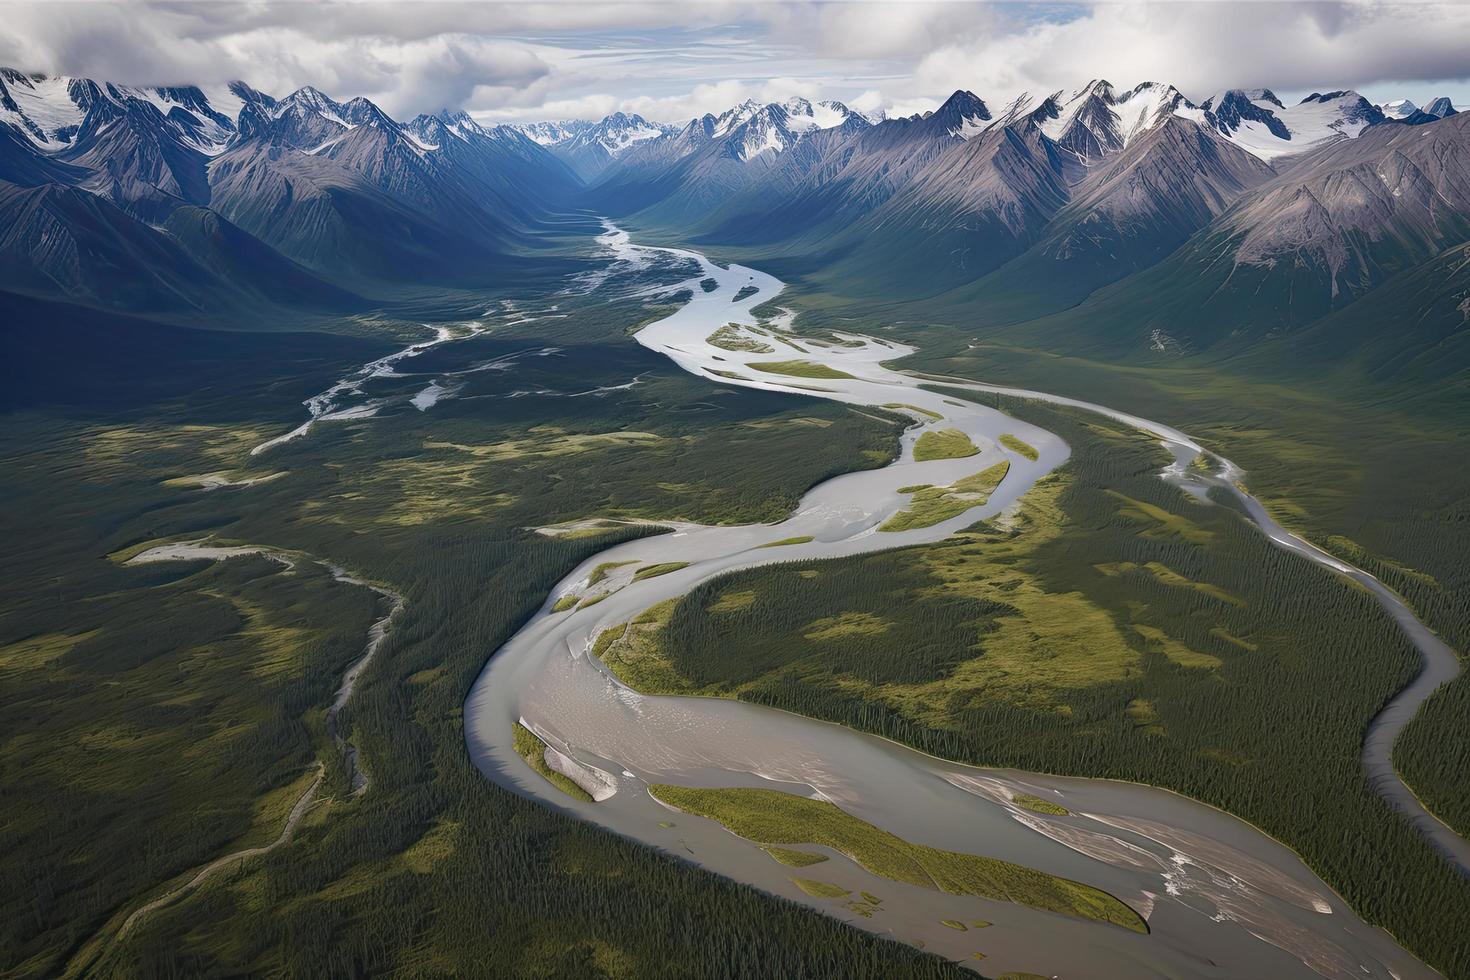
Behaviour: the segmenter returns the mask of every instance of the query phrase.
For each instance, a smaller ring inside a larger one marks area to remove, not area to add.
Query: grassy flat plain
[[[770,354],[775,352],[775,348],[755,338],[743,334],[739,326],[732,323],[720,328],[707,338],[708,344],[734,352],[748,352],[760,354]]]
[[[773,362],[752,362],[746,366],[762,372],[797,377],[819,379],[851,379],[853,376],[843,371],[815,362],[800,360]]]
[[[416,369],[441,370],[553,345],[561,352],[466,376],[460,396],[421,414],[405,398],[429,379],[375,379],[370,396],[404,395],[375,418],[331,424],[255,459],[248,448],[301,422],[301,400],[403,341],[364,342],[343,337],[198,333],[58,308],[9,308],[5,319],[22,331],[0,439],[0,526],[7,542],[0,613],[0,777],[7,789],[0,809],[0,974],[19,977],[58,976],[81,945],[194,867],[223,852],[273,837],[315,759],[328,762],[327,782],[288,846],[219,876],[102,949],[97,975],[332,975],[358,973],[640,976],[773,970],[792,975],[955,976],[950,965],[690,868],[495,788],[472,767],[462,743],[461,701],[484,662],[580,560],[644,528],[611,526],[556,538],[529,529],[591,518],[677,517],[738,523],[781,516],[809,485],[847,468],[880,465],[896,450],[898,427],[804,398],[737,392],[691,378],[625,340],[627,326],[649,315],[634,304],[587,309],[567,301],[564,319],[548,319],[425,354]],[[323,746],[321,713],[379,609],[366,590],[339,585],[310,562],[289,573],[262,559],[125,567],[114,559],[149,542],[209,535],[318,555],[402,592],[406,605],[340,720],[372,779],[365,795],[350,797],[336,753]],[[718,964],[689,960],[683,926],[665,914],[671,902],[702,922],[701,934],[727,952]],[[286,474],[248,488],[204,491],[180,485],[179,476]],[[566,396],[642,377],[640,384],[602,396]]]
[[[1002,435],[999,440],[1003,447],[1028,459],[1034,461],[1040,457],[1037,450],[1015,435],[1008,433]]]
[[[958,516],[969,510],[987,503],[991,494],[999,487],[1009,470],[1009,461],[1004,460],[945,487],[924,486],[899,489],[912,494],[908,508],[892,516],[879,527],[880,531],[895,532],[931,526]]]
[[[705,789],[655,784],[648,791],[666,805],[718,821],[735,834],[762,844],[819,844],[841,852],[872,873],[896,881],[959,895],[972,895],[1105,922],[1141,932],[1148,932],[1143,919],[1124,903],[1098,889],[1001,860],[913,844],[849,814],[831,803],[773,790],[741,788]]]
[[[914,446],[914,460],[919,461],[969,457],[978,454],[980,450],[963,431],[956,429],[923,432]]]
[[[1273,548],[1232,507],[1197,503],[1156,476],[1166,459],[1154,443],[1081,414],[1004,401],[1001,407],[1062,436],[1074,451],[1065,467],[1030,491],[1013,523],[981,525],[944,543],[837,560],[796,562],[731,573],[651,610],[598,648],[609,667],[638,689],[746,699],[875,732],[946,758],[1032,770],[1119,778],[1166,786],[1240,815],[1294,848],[1357,908],[1452,977],[1470,969],[1459,934],[1469,925],[1470,883],[1458,875],[1370,789],[1358,761],[1362,730],[1379,706],[1416,671],[1417,655],[1367,595],[1313,565]]]

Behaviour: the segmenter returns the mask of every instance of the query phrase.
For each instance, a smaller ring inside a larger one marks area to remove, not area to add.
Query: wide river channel
[[[725,324],[757,325],[752,309],[781,293],[780,280],[738,264],[723,269],[695,252],[638,246],[611,224],[601,241],[624,274],[670,260],[698,264],[698,275],[664,293],[689,290],[693,297],[671,315],[640,330],[637,341],[712,382],[827,398],[859,406],[911,405],[915,424],[903,435],[901,456],[888,467],[838,476],[808,491],[793,516],[775,525],[717,526],[675,525],[669,533],[617,545],[590,558],[559,583],[539,612],[490,659],[464,705],[467,743],[478,768],[500,785],[716,872],[996,975],[1013,970],[1058,977],[1437,977],[1381,930],[1366,924],[1290,850],[1237,818],[1170,792],[1136,784],[978,768],[949,762],[846,728],[735,700],[640,695],[616,681],[590,653],[596,635],[721,573],[777,561],[829,558],[940,540],[976,522],[1012,511],[1027,488],[1068,459],[1069,447],[1053,434],[983,406],[923,389],[925,381],[883,366],[911,350],[886,341],[851,337],[852,346],[819,346],[784,333],[806,351],[773,354],[724,350],[706,339]],[[863,889],[882,898],[881,909],[865,917],[840,900],[811,897],[794,884],[793,871],[713,821],[667,810],[646,792],[649,783],[773,788],[821,798],[910,841],[1019,863],[1104,889],[1147,917],[1149,934],[1009,903],[943,893],[878,877],[837,853],[808,873],[857,893]],[[1011,469],[987,503],[939,525],[895,533],[876,530],[884,520],[907,507],[906,485],[948,485],[1004,459]],[[1239,471],[1216,456],[1209,476],[1187,466],[1203,450],[1181,432],[1104,408],[1037,393],[965,383],[972,389],[1005,392],[1100,411],[1159,438],[1175,460],[1161,475],[1199,497],[1212,486],[1232,487]],[[1375,722],[1386,796],[1395,790],[1386,748],[1425,695],[1457,669],[1424,646],[1435,641],[1385,588],[1382,600],[1425,653],[1424,694],[1394,702],[1402,721]],[[591,792],[597,802],[575,801],[535,773],[512,747],[518,720],[549,744],[548,760]],[[914,462],[913,441],[929,429],[962,429],[983,451],[971,458]],[[812,379],[759,373],[745,364],[790,358],[824,363],[851,377]],[[1281,530],[1256,506],[1251,511],[1274,541],[1348,575],[1362,575]],[[1463,840],[1405,802],[1405,812],[1453,860],[1468,861]],[[1043,816],[1012,802],[1022,792],[1062,804],[1067,816]],[[637,568],[670,561],[689,564],[674,572],[634,581]],[[1034,461],[999,446],[1009,432],[1039,451]],[[557,601],[601,595],[597,603],[554,613]],[[593,585],[591,570],[608,562],[628,562]],[[772,541],[807,536],[810,542],[762,549]],[[962,932],[942,921],[993,923]]]

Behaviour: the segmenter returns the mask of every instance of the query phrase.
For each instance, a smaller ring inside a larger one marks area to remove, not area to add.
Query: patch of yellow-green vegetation
[[[578,605],[579,597],[575,595],[567,595],[558,599],[552,606],[552,612],[558,613],[566,611],[574,608]]]
[[[376,523],[404,527],[418,526],[449,518],[486,515],[514,503],[517,498],[500,487],[494,462],[501,457],[477,452],[475,447],[426,442],[424,454],[381,461],[361,479],[359,491],[339,496],[335,499],[359,501],[365,500],[390,502],[373,519]],[[311,512],[318,501],[306,501],[303,511]]]
[[[571,433],[552,425],[539,425],[527,429],[527,438],[477,445],[426,440],[423,445],[426,450],[443,450],[468,455],[478,459],[501,462],[531,458],[554,458],[609,448],[633,446],[646,446],[660,441],[661,437],[653,433],[623,430],[599,433]]]
[[[460,825],[457,821],[438,821],[421,837],[399,855],[399,861],[412,873],[422,875],[430,874],[447,859],[453,856],[456,848],[456,838]]]
[[[304,769],[297,778],[268,791],[253,802],[250,828],[223,850],[228,851],[267,845],[278,837],[287,820],[291,810],[316,779],[319,771],[318,766],[314,765]]]
[[[1061,535],[1064,519],[1057,500],[1067,485],[1066,477],[1053,477],[1040,482],[1024,496],[1014,532],[972,533],[913,555],[932,574],[933,586],[914,594],[915,599],[962,596],[1005,605],[1015,612],[998,617],[993,628],[976,638],[974,659],[961,661],[943,678],[907,683],[893,680],[879,685],[849,675],[835,679],[836,687],[858,698],[875,699],[914,722],[942,730],[953,726],[955,705],[998,699],[1035,710],[1057,711],[1057,692],[1117,682],[1141,674],[1141,657],[1107,610],[1077,592],[1060,592],[1046,587],[1024,564],[1034,550]],[[735,697],[767,681],[756,679],[737,685],[693,683],[672,665],[661,632],[674,604],[669,601],[638,617],[643,625],[629,625],[602,633],[596,652],[621,681],[642,692]],[[805,633],[819,633],[814,642],[888,628],[884,620],[872,614],[858,619],[837,615],[799,628]],[[711,613],[744,611],[760,598],[754,590],[731,588],[707,607]],[[819,568],[802,568],[796,573],[806,580],[822,577]]]
[[[253,476],[240,472],[221,470],[207,473],[186,475],[168,478],[161,481],[164,486],[207,489],[235,486],[251,486],[266,483],[287,476],[286,471],[279,471]]]
[[[637,581],[672,573],[680,570],[688,566],[690,562],[665,562],[646,566],[634,572],[633,579]]]
[[[807,640],[823,641],[841,639],[857,635],[880,635],[889,631],[891,625],[887,620],[870,613],[853,611],[816,620],[803,627],[803,635]]]
[[[968,931],[968,928],[963,921],[952,919],[941,919],[941,924],[949,928],[962,932]]]
[[[536,532],[545,536],[566,540],[574,540],[598,536],[630,526],[635,522],[606,519],[572,521],[532,528]]]
[[[1107,494],[1123,502],[1119,514],[1130,520],[1148,527],[1140,532],[1143,537],[1160,538],[1176,537],[1190,544],[1206,544],[1214,538],[1214,532],[1200,526],[1186,517],[1171,512],[1155,505],[1140,501],[1113,490],[1106,490]]]
[[[713,693],[696,688],[673,667],[659,641],[658,634],[668,621],[678,600],[670,599],[654,605],[627,623],[609,628],[599,634],[594,644],[593,655],[622,682],[639,691],[650,693],[675,693],[680,694]]]
[[[942,430],[925,432],[920,435],[914,447],[914,460],[920,462],[934,460],[971,457],[978,454],[980,450],[965,432],[958,429],[951,428]]]
[[[1443,588],[1442,584],[1431,574],[1405,565],[1385,555],[1369,551],[1351,539],[1341,535],[1327,535],[1323,541],[1323,545],[1326,550],[1360,567],[1366,567],[1375,563],[1380,563],[1391,568],[1398,574],[1420,584],[1437,590]]]
[[[1132,572],[1142,571],[1150,574],[1162,584],[1193,589],[1224,602],[1240,607],[1245,607],[1245,601],[1217,586],[1207,583],[1194,581],[1174,571],[1167,566],[1157,561],[1148,562],[1142,565],[1132,562],[1125,561],[1099,564],[1094,567],[1099,571],[1111,577]]]
[[[759,548],[771,548],[808,543],[815,539],[810,535],[799,535],[785,538],[773,541],[757,546]]]
[[[732,380],[748,381],[753,380],[746,376],[732,371],[721,369],[705,368],[709,373],[724,378]]]
[[[909,508],[891,517],[879,527],[879,531],[896,532],[932,526],[958,516],[973,508],[986,504],[994,490],[1001,484],[1010,466],[1009,461],[1003,460],[981,472],[966,477],[947,487],[929,487],[913,493]]]
[[[830,420],[813,417],[779,417],[781,418],[751,420],[741,423],[741,427],[758,430],[765,430],[780,429],[790,427],[805,427],[823,429],[829,428],[834,423]]]
[[[636,563],[635,559],[625,561],[614,561],[601,563],[595,567],[589,576],[588,582],[589,586],[595,586],[604,580],[614,569]]]
[[[1238,750],[1220,748],[1216,747],[1203,750],[1199,754],[1203,757],[1212,761],[1222,763],[1234,767],[1240,767],[1249,764],[1253,761],[1251,757],[1245,753]]]
[[[850,894],[850,890],[833,884],[812,879],[793,877],[790,879],[805,893],[814,897],[832,899],[845,897]]]
[[[405,679],[406,683],[416,686],[424,686],[439,680],[445,676],[445,669],[442,664],[415,672]]]
[[[538,736],[521,724],[515,723],[513,727],[514,737],[513,745],[516,753],[522,757],[530,767],[555,787],[574,799],[586,802],[593,802],[592,796],[566,776],[552,769],[545,760],[547,745]]]
[[[915,493],[919,491],[931,488],[933,484],[914,484],[898,488],[896,492],[903,493]]]
[[[87,465],[78,471],[84,479],[102,480],[132,473],[202,469],[201,464],[235,464],[249,458],[249,450],[273,434],[265,428],[186,424],[186,425],[114,426],[95,429],[82,436],[82,455]]]
[[[586,608],[597,604],[609,597],[610,593],[604,592],[582,599],[576,608]]]
[[[731,612],[737,612],[750,607],[756,601],[757,593],[753,590],[733,590],[722,593],[716,601],[707,607],[708,611],[716,613]]]
[[[707,344],[733,352],[747,352],[759,354],[767,354],[774,353],[775,349],[769,345],[752,337],[745,335],[737,324],[731,323],[721,327],[707,337]]]
[[[1000,436],[999,441],[1003,447],[1033,462],[1039,458],[1039,451],[1013,434],[1007,433]]]
[[[1012,802],[1025,809],[1042,814],[1058,816],[1065,816],[1071,812],[1066,808],[1058,804],[1032,794],[1020,793],[1012,797]]]
[[[987,920],[971,920],[969,923],[970,927],[977,929],[992,927],[993,923]]]
[[[944,417],[941,414],[936,412],[906,403],[891,402],[893,403],[884,403],[881,407],[893,410],[908,410],[936,420]]]
[[[1174,639],[1162,630],[1152,626],[1135,623],[1131,628],[1143,638],[1151,650],[1161,652],[1175,663],[1183,667],[1209,669],[1219,667],[1222,662],[1212,655],[1196,651]]]
[[[1257,652],[1259,649],[1258,645],[1236,636],[1231,633],[1222,626],[1215,626],[1209,630],[1209,633],[1248,652]]]
[[[66,654],[79,643],[97,634],[100,630],[91,630],[80,634],[51,633],[41,634],[0,647],[0,673],[25,671],[45,667]]]
[[[251,673],[260,678],[278,676],[295,678],[300,676],[303,666],[303,654],[310,637],[310,631],[295,624],[278,622],[273,614],[260,604],[249,600],[242,594],[227,595],[209,591],[205,593],[231,603],[242,618],[243,624],[237,635],[251,644],[256,653]]]
[[[1009,971],[998,976],[995,980],[1050,980],[1049,976],[1027,972]]]
[[[1093,887],[1001,860],[914,844],[855,817],[831,803],[773,790],[744,788],[703,789],[657,784],[649,787],[650,794],[666,805],[718,821],[734,834],[764,845],[816,844],[841,852],[872,873],[893,880],[959,895],[973,895],[1120,925],[1144,933],[1148,929],[1137,913],[1116,898]]]
[[[784,865],[794,867],[806,867],[829,860],[826,855],[769,845],[762,848],[775,860]]]
[[[766,373],[797,377],[834,380],[841,379],[853,379],[853,375],[826,365],[803,360],[760,362],[748,363],[748,367]]]
[[[614,527],[588,527],[557,533],[552,535],[567,540],[577,540],[602,536],[618,528]]]
[[[923,552],[922,561],[937,579],[934,593],[956,594],[1009,606],[1017,613],[998,617],[997,627],[979,639],[976,658],[960,663],[945,680],[911,685],[888,684],[883,687],[884,700],[925,723],[942,728],[952,723],[953,705],[972,695],[1003,699],[1040,710],[1051,710],[1053,690],[1083,688],[1122,680],[1140,673],[1140,654],[1133,649],[1109,612],[1079,593],[1051,591],[1024,564],[1035,549],[1060,536],[1066,519],[1057,501],[1068,482],[1060,477],[1040,481],[1024,496],[1016,534],[1002,533],[969,536]]]
[[[1159,722],[1159,717],[1152,700],[1140,698],[1133,698],[1127,705],[1124,712],[1126,717],[1132,722],[1134,726],[1141,729],[1144,733],[1152,735],[1165,735],[1165,729]]]

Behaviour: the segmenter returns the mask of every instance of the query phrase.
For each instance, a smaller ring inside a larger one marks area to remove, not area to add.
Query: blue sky
[[[365,2],[83,2],[53,0],[0,6],[0,65],[140,84],[214,83],[239,77],[278,95],[310,83],[339,98],[365,94],[399,117],[437,108],[466,108],[483,120],[597,117],[619,108],[673,123],[750,98],[767,99],[797,94],[902,114],[932,107],[956,88],[968,88],[995,105],[1021,93],[1069,90],[1099,76],[1125,87],[1147,80],[1170,82],[1198,101],[1225,87],[1269,87],[1293,101],[1315,89],[1355,88],[1376,101],[1449,95],[1460,105],[1470,104],[1470,5],[1460,3],[1302,2],[1011,3],[927,2],[730,2],[723,0],[605,3],[547,0],[521,3]]]

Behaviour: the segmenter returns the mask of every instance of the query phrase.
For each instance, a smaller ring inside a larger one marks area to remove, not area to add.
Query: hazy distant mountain
[[[549,146],[565,142],[595,124],[580,120],[570,120],[566,121],[550,121],[515,124],[510,126],[540,145]]]
[[[617,158],[593,183],[595,200],[609,202],[619,211],[655,201],[662,221],[696,221],[749,189],[769,183],[777,187],[791,187],[840,140],[872,126],[865,117],[836,102],[813,103],[798,97],[779,103],[762,104],[749,100],[717,116],[711,114],[692,120],[684,127],[641,142]]]
[[[519,124],[509,127],[549,150],[566,164],[583,181],[592,181],[615,160],[632,147],[676,132],[677,128],[649,122],[639,115],[617,112],[596,121],[556,121]]]

